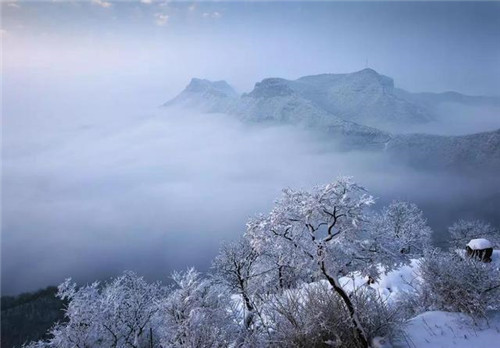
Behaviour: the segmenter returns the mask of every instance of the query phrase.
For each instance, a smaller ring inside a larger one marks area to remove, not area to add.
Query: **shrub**
[[[500,308],[500,273],[494,264],[487,264],[471,258],[463,257],[453,252],[442,252],[434,250],[428,253],[420,263],[420,274],[422,278],[422,283],[419,288],[418,293],[419,302],[428,310],[442,310],[466,313],[476,317],[484,315],[486,310]]]
[[[273,325],[271,346],[282,347],[335,347],[358,348],[363,346],[357,336],[344,301],[336,293],[332,292],[327,283],[316,283],[307,286],[300,290],[286,291],[280,296],[275,296],[270,305],[270,315]],[[351,296],[359,314],[359,318],[366,332],[366,336],[370,339],[380,336],[391,337],[396,334],[401,321],[394,310],[389,309],[376,293],[371,289],[363,287],[357,289]]]

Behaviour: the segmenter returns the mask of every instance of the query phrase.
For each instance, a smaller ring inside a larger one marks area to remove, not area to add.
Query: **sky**
[[[430,177],[425,173],[416,173],[361,153],[346,155],[324,151],[324,144],[306,132],[286,127],[274,129],[249,128],[224,115],[201,115],[180,110],[163,111],[157,107],[180,92],[193,77],[228,81],[240,92],[249,92],[255,83],[267,77],[296,78],[310,74],[354,72],[367,66],[395,79],[396,86],[412,91],[455,91],[475,95],[500,95],[500,3],[316,2],[172,2],[156,1],[114,2],[102,1],[2,1],[2,292],[10,294],[59,283],[69,276],[82,283],[132,269],[153,279],[166,279],[172,270],[194,265],[206,271],[221,241],[242,235],[248,216],[268,210],[283,187],[306,188],[332,180],[337,175],[352,175],[377,196],[438,202],[458,200],[474,191],[476,183],[459,178]]]
[[[500,89],[500,50],[497,40],[500,30],[500,3],[462,2],[455,3],[445,2],[317,2],[170,2],[153,1],[149,3],[137,1],[122,2],[90,1],[22,2],[2,2],[2,32],[4,55],[4,73],[46,74],[62,76],[66,80],[84,75],[86,79],[122,78],[129,83],[141,79],[142,87],[156,90],[153,100],[159,102],[177,92],[194,76],[211,79],[226,79],[242,92],[250,90],[255,82],[269,76],[293,78],[315,73],[356,71],[368,66],[395,79],[396,85],[414,91],[440,91],[453,90],[469,94],[491,94]]]

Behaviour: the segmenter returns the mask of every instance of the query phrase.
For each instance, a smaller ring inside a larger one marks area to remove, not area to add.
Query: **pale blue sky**
[[[394,78],[399,86],[415,91],[436,91],[455,90],[471,94],[497,94],[500,89],[500,44],[500,3],[496,2],[413,2],[326,2],[313,3],[291,2],[154,2],[147,4],[139,2],[65,1],[36,3],[14,2],[3,3],[4,72],[20,71],[24,73],[51,74],[61,73],[68,77],[84,74],[89,78],[102,74],[130,81],[149,80],[154,94],[170,95],[183,87],[192,76],[214,79],[226,79],[245,92],[258,80],[270,76],[293,78],[308,74],[328,72],[349,72],[359,70],[367,65]]]

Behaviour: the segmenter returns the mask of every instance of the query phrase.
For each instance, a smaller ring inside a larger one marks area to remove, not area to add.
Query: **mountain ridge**
[[[246,122],[289,124],[320,131],[333,139],[345,150],[377,150],[402,158],[406,162],[413,165],[421,164],[434,168],[480,167],[500,168],[500,130],[457,136],[431,135],[419,133],[401,134],[385,127],[386,124],[401,126],[428,122],[436,118],[433,109],[441,103],[451,102],[500,104],[500,98],[494,97],[468,96],[455,92],[433,93],[413,93],[394,87],[394,80],[371,69],[364,69],[355,73],[309,75],[293,80],[274,77],[257,82],[251,92],[238,95],[227,82],[195,79],[177,96],[163,106],[174,106],[193,107],[203,112],[215,112],[233,115]]]

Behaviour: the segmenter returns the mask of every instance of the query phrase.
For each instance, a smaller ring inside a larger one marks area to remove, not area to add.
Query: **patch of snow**
[[[439,311],[432,311],[423,313],[410,320],[404,329],[406,336],[405,338],[407,347],[418,348],[465,348],[482,347],[487,348],[498,347],[498,343],[500,336],[500,313],[495,313],[486,324],[486,322],[473,324],[471,319],[467,315],[460,313],[454,313]]]
[[[374,348],[392,348],[393,346],[390,341],[387,338],[383,337],[374,337],[372,341],[372,345],[370,345]]]
[[[414,285],[419,279],[419,259],[413,259],[409,265],[405,265],[387,273],[385,273],[383,268],[380,266],[380,278],[374,283],[369,285],[369,287],[377,291],[381,297],[390,303],[396,302],[405,293],[411,292],[415,291]],[[341,284],[346,291],[351,292],[356,288],[367,285],[368,277],[362,277],[356,273],[353,275],[343,277],[339,279]]]
[[[408,265],[406,265],[399,268],[386,274],[382,273],[379,281],[373,284],[372,287],[377,288],[380,294],[389,297],[394,301],[400,294],[414,291],[414,287],[412,285],[419,276],[419,260],[415,259]]]

